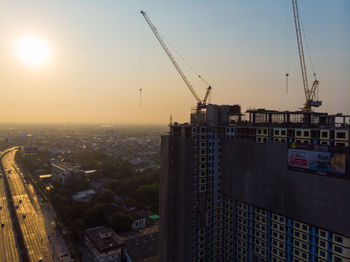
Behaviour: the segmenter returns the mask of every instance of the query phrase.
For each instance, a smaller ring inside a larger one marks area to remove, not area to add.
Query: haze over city
[[[175,121],[186,122],[191,108],[195,101],[140,14],[142,8],[148,13],[158,30],[171,44],[213,87],[211,102],[223,104],[241,104],[243,110],[250,107],[295,110],[302,106],[304,98],[290,1],[223,1],[219,3],[207,1],[99,1],[1,1],[0,16],[0,85],[1,91],[0,122],[68,122],[91,123],[167,123],[171,114]],[[300,1],[302,19],[315,70],[320,81],[320,96],[324,105],[316,111],[350,113],[349,99],[350,95],[350,44],[349,23],[350,2],[346,0],[323,1]],[[176,57],[199,95],[203,96],[206,88],[180,57]],[[286,96],[285,73],[289,73],[289,90]],[[142,104],[140,108],[139,88],[142,88]],[[310,82],[312,78],[311,68],[308,64]]]

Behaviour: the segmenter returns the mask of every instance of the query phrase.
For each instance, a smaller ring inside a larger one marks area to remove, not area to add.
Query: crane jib
[[[197,101],[197,108],[201,108],[205,107],[207,98],[208,98],[210,90],[212,89],[210,85],[207,89],[207,91],[205,97],[202,101],[193,88],[193,87],[183,72],[165,43],[155,27],[152,23],[147,14],[143,11],[139,12],[142,14],[154,34],[165,52],[178,72],[185,83]]]

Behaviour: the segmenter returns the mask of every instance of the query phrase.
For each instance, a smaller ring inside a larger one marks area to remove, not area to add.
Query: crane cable
[[[207,86],[212,86],[198,73],[188,61],[178,52],[164,36],[158,32],[158,33],[164,40],[168,45],[184,62],[190,68],[193,73],[197,75],[198,78],[204,82]]]
[[[303,23],[303,19],[302,15],[300,11],[300,10],[299,8],[299,13],[301,26],[302,32],[305,40],[306,48],[307,46],[307,51],[310,61],[311,66],[312,68],[313,74],[316,80],[316,75],[313,62],[309,46],[308,41],[304,27]]]

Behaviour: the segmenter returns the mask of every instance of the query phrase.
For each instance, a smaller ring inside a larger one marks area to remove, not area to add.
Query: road
[[[19,168],[14,161],[16,150],[13,150],[4,155],[2,163],[8,179],[9,186],[14,204],[16,209],[16,214],[18,218],[20,227],[26,248],[27,248],[29,260],[32,262],[37,262],[41,259],[45,262],[64,261],[58,257],[63,245],[63,250],[67,250],[64,244],[59,243],[57,234],[54,229],[55,224],[54,217],[50,209],[46,204],[42,204],[32,185],[25,180],[23,175]],[[13,260],[4,260],[8,262]]]
[[[1,174],[1,170],[0,172],[1,176],[0,180],[0,261],[11,261],[15,262],[20,261],[14,230],[11,217],[8,203],[8,199],[6,193],[4,177],[2,177],[6,174]],[[3,228],[1,225],[3,223]]]

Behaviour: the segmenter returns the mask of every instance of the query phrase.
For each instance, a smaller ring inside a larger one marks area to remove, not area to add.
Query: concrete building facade
[[[323,113],[313,113],[259,110],[249,110],[249,121],[242,121],[239,107],[209,105],[204,115],[191,115],[191,124],[171,124],[169,135],[162,137],[161,158],[160,221],[160,261],[287,261],[300,262],[322,261],[337,262],[350,261],[350,206],[347,202],[350,198],[350,179],[349,116],[343,116],[340,124],[336,124],[336,116]]]

